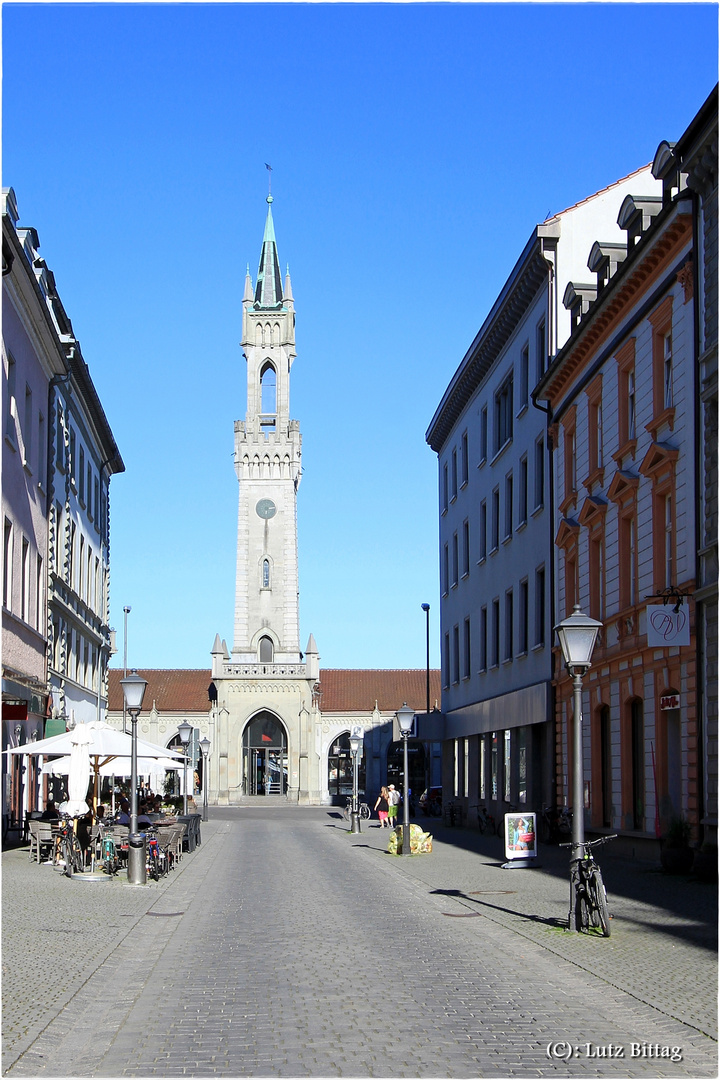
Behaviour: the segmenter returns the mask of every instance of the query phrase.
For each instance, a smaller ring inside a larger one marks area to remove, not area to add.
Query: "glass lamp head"
[[[147,683],[133,668],[132,672],[120,681],[123,691],[126,706],[129,712],[140,712]]]
[[[209,753],[211,744],[209,738],[205,737],[199,742],[199,746],[202,754],[206,756]]]
[[[183,744],[185,745],[189,742],[193,727],[186,721],[178,726],[178,733]]]
[[[415,716],[415,710],[409,707],[406,702],[396,713],[403,737],[408,737],[412,729]]]
[[[355,734],[350,736],[350,748],[352,753],[356,754],[360,752],[362,748],[362,743],[363,741],[361,737]]]
[[[603,624],[582,613],[576,604],[572,615],[560,622],[555,628],[559,641],[566,667],[570,670],[578,668],[587,670],[591,665],[591,659],[599,631]]]

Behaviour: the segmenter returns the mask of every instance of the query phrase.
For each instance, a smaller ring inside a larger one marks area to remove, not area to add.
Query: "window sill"
[[[539,651],[544,649],[545,647],[545,642],[538,642],[533,646],[531,651],[534,652],[539,652]]]
[[[465,571],[464,571],[461,577],[461,580],[465,580],[469,578],[470,574],[469,570]]]
[[[634,459],[636,453],[637,443],[636,437],[625,442],[612,457],[619,469],[622,469],[622,465],[624,458],[631,457]]]
[[[516,419],[520,419],[528,410],[528,404],[524,403],[516,414]]]
[[[602,488],[604,481],[604,467],[598,465],[582,483],[590,495],[595,484],[597,484]]]
[[[573,489],[559,505],[558,509],[561,516],[566,517],[570,509],[577,507],[577,491]]]
[[[483,467],[487,462],[487,458],[485,455],[478,463],[476,467],[479,469]]]
[[[528,653],[527,649],[523,649],[525,650],[521,650],[517,655],[516,653],[516,659],[520,659],[528,657]]]
[[[30,477],[32,477],[33,473],[32,467],[27,459],[23,459],[23,468],[26,474]]]
[[[538,505],[532,510],[531,515],[533,517],[537,517],[545,508],[544,503]]]
[[[499,548],[497,544],[490,549],[489,555],[491,556],[495,555],[498,552]]]
[[[478,567],[479,566],[483,565],[486,561],[487,560],[487,556],[483,555],[477,562]]]
[[[505,452],[510,445],[511,447],[513,439],[510,436],[496,452],[494,456],[490,461],[490,465],[493,466]]]
[[[504,546],[512,540],[512,533],[508,533],[503,537],[502,541],[502,545]]]
[[[503,666],[507,666],[513,663],[513,657],[507,657],[503,659]]]
[[[651,435],[654,441],[658,441],[658,433],[661,428],[667,425],[671,431],[674,430],[675,406],[665,408],[661,413],[654,417],[650,424],[646,425],[646,429]]]
[[[527,526],[527,519],[522,520],[524,521],[519,522],[516,528],[516,532],[522,532]]]
[[[461,482],[460,487],[461,491],[465,489],[468,485],[468,481],[469,480],[465,479]]]
[[[13,452],[17,452],[17,446],[15,442],[10,434],[5,434],[5,442],[10,448]]]

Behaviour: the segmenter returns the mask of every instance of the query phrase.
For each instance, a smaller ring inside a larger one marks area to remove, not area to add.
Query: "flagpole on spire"
[[[272,166],[265,162],[265,166],[269,173],[268,180],[268,194],[271,195],[271,180]]]

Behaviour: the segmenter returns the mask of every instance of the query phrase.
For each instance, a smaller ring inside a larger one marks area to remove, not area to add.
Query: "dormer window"
[[[658,196],[637,196],[627,195],[623,202],[617,220],[619,227],[627,232],[627,244],[628,250],[638,242],[651,223],[653,217],[657,215],[662,207],[662,198]]]
[[[563,304],[570,313],[572,331],[578,326],[583,316],[589,308],[590,304],[596,297],[596,287],[592,284],[582,284],[571,282],[567,285],[563,298]]]
[[[591,272],[596,274],[596,288],[598,295],[617,271],[618,265],[627,257],[627,248],[625,244],[605,243],[594,242],[587,264]]]

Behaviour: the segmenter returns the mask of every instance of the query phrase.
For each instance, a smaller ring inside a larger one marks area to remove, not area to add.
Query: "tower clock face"
[[[264,498],[258,501],[256,505],[256,512],[258,516],[264,519],[270,519],[276,514],[276,507],[274,503],[271,499]]]

